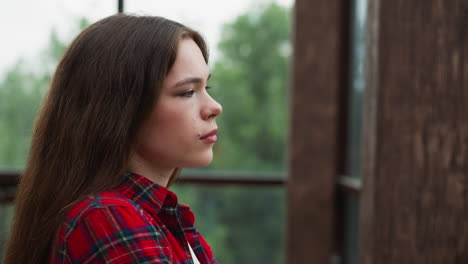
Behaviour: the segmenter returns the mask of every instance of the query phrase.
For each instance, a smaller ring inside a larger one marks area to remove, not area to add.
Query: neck
[[[147,178],[151,181],[161,186],[167,187],[169,180],[175,169],[175,168],[164,167],[162,166],[158,166],[147,161],[137,155],[133,155],[129,163],[129,171],[133,172],[143,176]]]

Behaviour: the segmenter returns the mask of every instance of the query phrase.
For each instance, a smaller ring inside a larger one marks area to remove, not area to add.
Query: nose
[[[204,106],[201,111],[202,118],[205,120],[213,119],[214,118],[222,113],[222,108],[221,104],[220,104],[209,95],[207,96],[207,100]]]

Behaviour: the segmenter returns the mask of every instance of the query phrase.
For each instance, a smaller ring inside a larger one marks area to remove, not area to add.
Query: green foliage
[[[26,69],[24,62],[20,61],[18,64],[5,74],[5,78],[0,83],[0,168],[22,168],[26,161],[34,119],[42,97],[45,91],[50,84],[51,76],[49,72],[38,74]],[[53,49],[58,49],[65,45],[57,42],[53,33],[52,38],[52,45]]]
[[[286,191],[280,187],[257,187],[251,188],[227,186],[191,186],[181,185],[174,188],[182,202],[187,201],[197,216],[196,226],[211,246],[216,258],[220,263],[227,264],[247,263],[270,264],[284,264],[284,239]]]
[[[23,168],[26,162],[34,120],[41,100],[50,83],[56,65],[63,54],[67,46],[64,42],[60,41],[55,31],[53,31],[50,37],[49,49],[43,53],[40,60],[41,68],[34,71],[26,67],[26,63],[20,59],[17,64],[5,73],[3,80],[0,81],[0,169],[18,169]],[[84,28],[89,23],[84,19],[80,19],[80,29]]]
[[[213,66],[211,85],[215,87],[212,94],[223,106],[224,110],[222,115],[218,118],[220,140],[215,147],[216,154],[212,168],[226,170],[267,171],[285,171],[286,153],[287,117],[287,95],[290,40],[290,19],[288,10],[275,4],[271,4],[262,9],[239,16],[233,23],[225,25],[219,47],[222,56]]]
[[[10,71],[6,73],[6,77],[0,84],[0,168],[20,168],[24,166],[28,150],[32,126],[42,92],[49,82],[49,78],[45,76],[37,76],[24,70],[20,62]]]
[[[210,82],[213,97],[223,105],[223,114],[218,117],[220,139],[215,146],[215,160],[209,169],[218,170],[241,170],[253,172],[284,172],[286,160],[287,121],[287,96],[290,43],[290,21],[289,10],[275,4],[271,4],[238,17],[232,23],[225,25],[219,46],[221,56],[212,69],[212,78]],[[245,263],[284,263],[285,193],[283,189],[259,187],[251,189],[235,187],[201,188],[184,186],[178,193],[185,195],[188,191],[193,195],[186,197],[201,220],[196,223],[198,227],[212,246],[218,260],[224,264]]]

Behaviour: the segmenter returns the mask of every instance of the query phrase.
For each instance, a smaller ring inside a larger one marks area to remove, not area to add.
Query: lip
[[[217,128],[210,131],[210,132],[206,134],[201,137],[200,136],[200,140],[202,140],[209,143],[213,143],[217,141],[217,137],[216,134],[218,130]]]

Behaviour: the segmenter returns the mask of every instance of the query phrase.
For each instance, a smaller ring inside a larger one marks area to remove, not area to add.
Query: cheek
[[[201,142],[199,138],[204,132],[203,121],[198,114],[196,105],[181,104],[173,103],[170,108],[159,109],[151,118],[148,122],[144,134],[140,139],[137,150],[139,155],[148,162],[165,166],[180,167],[200,167],[208,165],[212,158],[212,153],[211,146]]]
[[[139,150],[147,155],[156,156],[170,156],[178,152],[182,152],[187,151],[194,142],[198,140],[199,135],[201,135],[200,125],[193,110],[194,106],[186,107],[173,105],[171,108],[167,107],[155,112],[147,124],[146,131],[140,141]]]
[[[173,137],[175,141],[178,137],[178,136],[191,134],[196,136],[196,134],[200,132],[199,124],[196,117],[194,109],[196,107],[188,107],[182,108],[172,107],[160,112],[158,115],[155,115],[152,121],[153,126],[152,130],[152,134],[156,135],[159,133],[165,136],[168,141]]]

